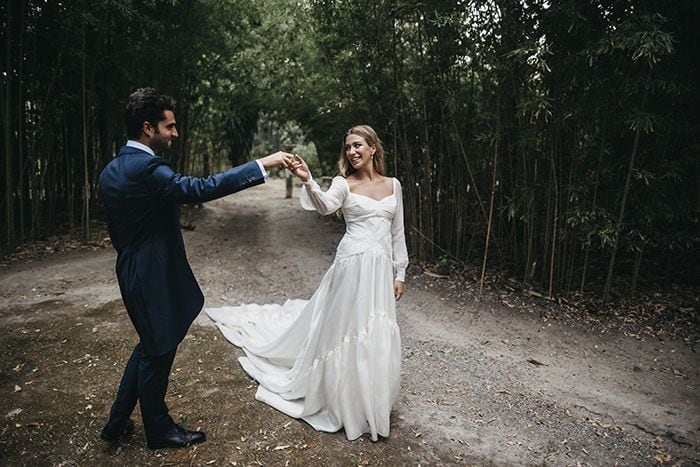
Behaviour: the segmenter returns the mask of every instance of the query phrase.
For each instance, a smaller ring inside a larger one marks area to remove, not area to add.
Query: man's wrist
[[[265,179],[266,178],[270,175],[267,172],[261,159],[257,159],[256,161],[261,172],[261,173]]]

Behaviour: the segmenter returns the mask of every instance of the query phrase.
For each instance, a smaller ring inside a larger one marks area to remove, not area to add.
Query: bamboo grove
[[[604,300],[614,293],[627,295],[646,282],[697,284],[700,161],[698,154],[699,5],[696,1],[614,0],[592,1],[498,0],[374,1],[306,0],[186,0],[2,1],[2,53],[2,251],[66,228],[89,239],[91,224],[101,219],[95,177],[124,141],[119,104],[132,88],[153,85],[177,98],[181,139],[170,157],[179,170],[203,174],[249,157],[259,118],[296,123],[315,146],[327,174],[331,176],[343,133],[351,124],[368,123],[377,129],[385,142],[391,174],[399,177],[404,187],[410,252],[414,258],[499,271],[552,295],[577,290],[599,290]]]

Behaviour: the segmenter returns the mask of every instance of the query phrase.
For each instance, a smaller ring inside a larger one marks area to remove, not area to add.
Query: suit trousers
[[[174,424],[165,401],[169,377],[177,348],[162,355],[149,355],[144,352],[142,344],[139,342],[134,349],[126,365],[115,400],[111,409],[108,424],[116,433],[120,432],[126,424],[138,401],[140,406],[145,431],[147,438],[156,437],[168,431]]]

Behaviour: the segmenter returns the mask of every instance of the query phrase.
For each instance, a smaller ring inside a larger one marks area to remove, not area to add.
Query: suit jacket
[[[252,161],[218,174],[202,178],[184,176],[175,172],[162,158],[133,147],[123,146],[118,155],[103,170],[99,179],[99,187],[105,207],[110,237],[117,252],[116,273],[125,306],[147,354],[161,355],[175,348],[182,340],[191,324],[203,307],[204,297],[188,263],[180,227],[180,213],[179,204],[209,201],[264,182],[264,177],[257,163]]]

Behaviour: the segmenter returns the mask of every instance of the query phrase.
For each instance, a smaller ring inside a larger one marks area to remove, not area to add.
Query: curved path
[[[109,248],[51,255],[29,262],[11,264],[0,269],[0,400],[0,463],[72,464],[321,465],[655,465],[662,463],[689,465],[699,462],[700,416],[700,378],[697,355],[679,341],[649,341],[573,328],[499,305],[462,305],[453,299],[453,286],[409,269],[408,290],[398,309],[403,345],[402,396],[392,420],[392,437],[375,444],[364,438],[350,444],[342,434],[317,433],[301,421],[292,420],[253,399],[255,386],[234,361],[241,352],[224,341],[203,314],[199,317],[178,353],[167,398],[174,416],[190,427],[200,426],[208,432],[209,442],[192,449],[147,451],[139,418],[135,435],[121,447],[109,450],[97,439],[124,362],[136,340],[120,301],[113,272],[114,254]],[[344,226],[336,219],[302,211],[296,199],[284,199],[284,182],[272,179],[266,184],[191,210],[186,222],[195,228],[184,232],[191,262],[210,306],[309,297],[330,263]]]

